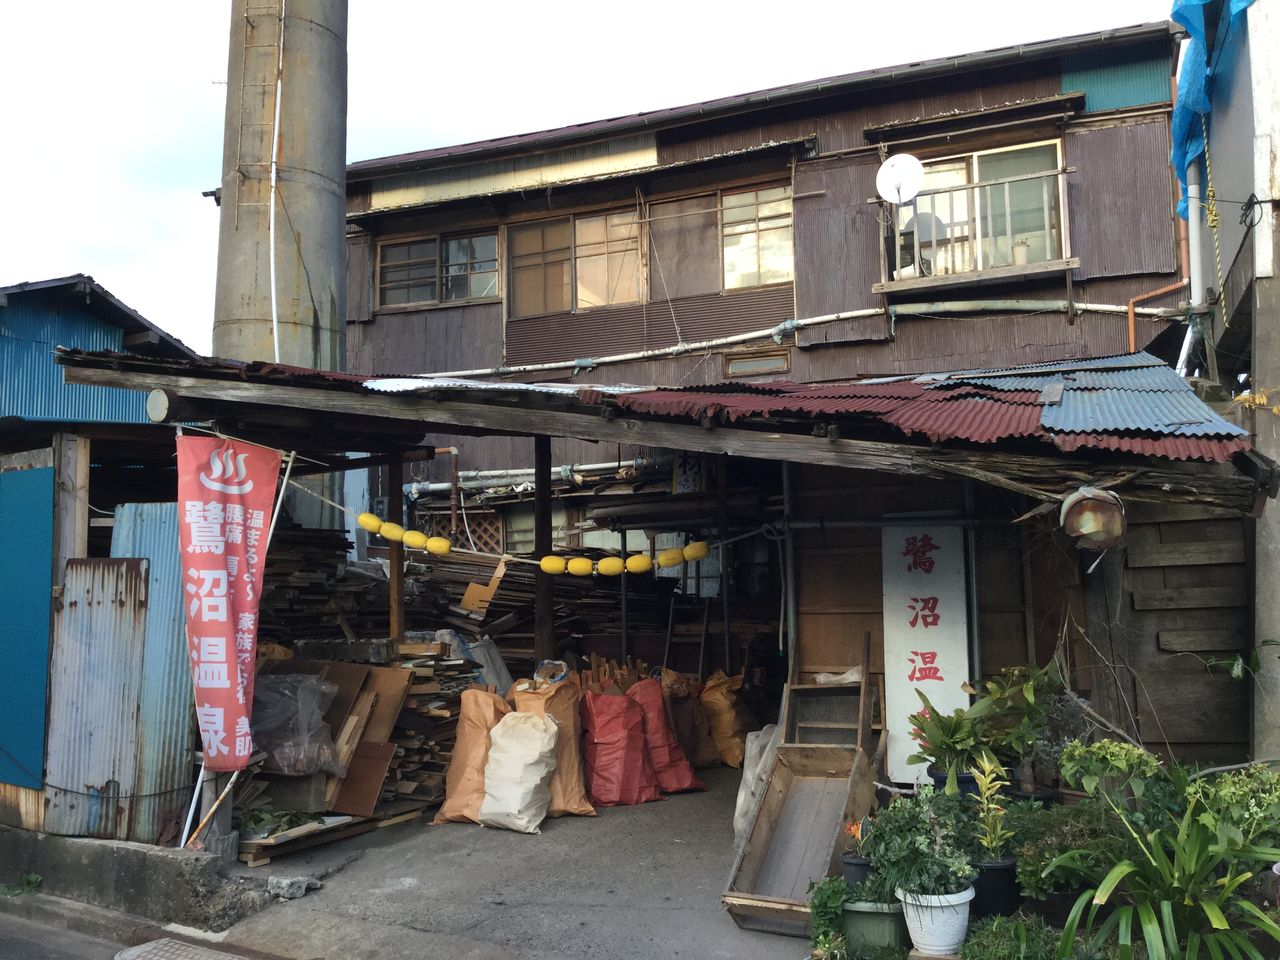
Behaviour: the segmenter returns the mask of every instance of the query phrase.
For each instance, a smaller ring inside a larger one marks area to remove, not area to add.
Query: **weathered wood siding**
[[[1211,659],[1226,660],[1247,650],[1252,632],[1250,589],[1252,578],[1244,520],[1186,507],[1137,505],[1129,510],[1130,528],[1126,547],[1107,558],[1086,581],[1089,638],[1094,659],[1094,698],[1107,714],[1135,732],[1147,747],[1186,761],[1227,762],[1243,759],[1248,749],[1251,684],[1207,669]]]

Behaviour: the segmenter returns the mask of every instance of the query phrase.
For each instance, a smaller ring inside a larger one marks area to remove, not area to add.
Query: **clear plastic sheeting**
[[[294,776],[309,775],[323,770],[338,776],[345,776],[346,771],[339,759],[324,715],[337,692],[337,686],[309,674],[266,674],[258,677],[253,691],[252,732],[255,748],[268,754],[268,769]]]

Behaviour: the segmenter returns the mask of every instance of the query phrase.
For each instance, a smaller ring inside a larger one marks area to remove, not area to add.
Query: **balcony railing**
[[[1063,215],[1064,177],[1073,167],[962,185],[921,190],[912,201],[899,205],[881,202],[885,232],[884,288],[933,285],[929,283],[904,283],[925,278],[955,277],[957,281],[993,270],[997,276],[1039,272],[1066,261],[1069,255]]]

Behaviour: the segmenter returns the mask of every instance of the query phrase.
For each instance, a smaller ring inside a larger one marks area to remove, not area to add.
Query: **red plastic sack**
[[[661,799],[661,793],[646,750],[643,724],[644,712],[635,701],[624,695],[596,693],[588,690],[583,697],[581,710],[585,733],[584,756],[588,799],[596,806],[631,805]]]
[[[643,729],[647,751],[660,791],[667,794],[691,790],[706,790],[705,784],[698,780],[667,719],[661,685],[657,679],[650,678],[634,683],[625,694],[637,703],[643,711]]]

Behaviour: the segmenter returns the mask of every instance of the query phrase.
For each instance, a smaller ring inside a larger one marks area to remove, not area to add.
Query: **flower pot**
[[[1029,258],[1029,244],[1024,241],[1018,241],[1012,245],[1012,261],[1014,265],[1027,265]]]
[[[957,782],[960,794],[977,796],[978,792],[976,780],[972,773],[960,770],[957,774]],[[945,791],[948,778],[946,770],[930,765],[927,770],[937,791],[941,792]]]
[[[1018,910],[1022,901],[1021,891],[1017,878],[1015,858],[1007,857],[998,861],[973,863],[979,873],[973,883],[974,897],[971,907],[971,915],[976,919],[995,915],[1011,916]]]
[[[904,917],[913,945],[918,952],[930,956],[943,956],[957,953],[966,936],[969,916],[969,905],[974,896],[974,888],[970,886],[955,894],[931,895],[908,893],[900,888],[894,891],[903,904]]]
[[[1051,892],[1044,900],[1027,899],[1025,905],[1028,910],[1041,916],[1051,925],[1060,928],[1064,926],[1075,904],[1084,888],[1076,888],[1067,890]]]
[[[1042,807],[1048,807],[1060,801],[1059,792],[1053,788],[1037,786],[1033,792],[1027,792],[1015,786],[1005,787],[1001,792],[1011,800],[1016,800],[1020,801],[1031,800],[1038,802]]]
[[[844,904],[843,930],[847,943],[851,946],[902,948],[908,947],[911,943],[905,922],[902,903],[886,903],[851,901]]]
[[[866,879],[869,874],[871,865],[869,859],[859,854],[849,853],[842,853],[840,858],[842,873],[847,885],[851,889]]]

